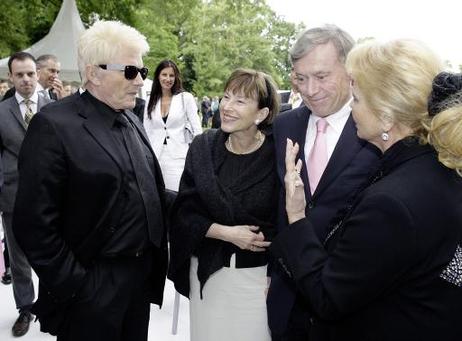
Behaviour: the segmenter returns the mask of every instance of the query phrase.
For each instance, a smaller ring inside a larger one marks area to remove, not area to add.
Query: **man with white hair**
[[[58,336],[58,341],[87,340],[147,341],[150,306],[150,302],[161,304],[167,263],[166,234],[164,228],[164,186],[159,165],[141,125],[131,111],[135,104],[136,95],[148,73],[141,58],[149,49],[146,38],[133,28],[116,21],[99,21],[82,34],[78,48],[79,67],[86,92],[72,95],[50,105],[36,115],[30,126],[19,157],[20,181],[14,214],[14,230],[18,240],[39,278],[39,297],[32,310],[41,323],[41,330]]]

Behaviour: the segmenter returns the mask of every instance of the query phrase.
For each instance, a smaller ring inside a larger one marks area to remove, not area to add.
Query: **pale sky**
[[[352,35],[355,40],[366,37],[374,37],[382,42],[398,38],[409,38],[421,40],[438,53],[442,60],[449,60],[452,64],[453,68],[457,70],[462,61],[462,1],[458,0],[383,0],[379,1],[370,0],[268,0],[266,1],[277,14],[282,16],[288,21],[297,23],[303,22],[307,28],[318,26],[328,23],[337,25]]]

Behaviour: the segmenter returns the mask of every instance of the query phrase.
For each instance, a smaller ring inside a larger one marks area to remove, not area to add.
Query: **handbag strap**
[[[184,92],[181,92],[181,96],[182,100],[183,111],[185,123],[185,127],[188,126],[188,122],[191,129],[193,129],[191,124],[189,118],[185,109],[184,98]],[[193,132],[194,134],[194,131]]]

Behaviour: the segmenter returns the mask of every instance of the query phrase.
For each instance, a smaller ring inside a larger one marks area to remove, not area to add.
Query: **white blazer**
[[[164,140],[167,139],[167,144],[171,146],[169,149],[171,154],[170,156],[174,158],[185,158],[188,150],[189,146],[185,141],[184,133],[185,127],[185,113],[188,118],[192,127],[194,136],[201,134],[202,130],[196,102],[191,93],[183,92],[173,96],[170,106],[168,117],[166,123],[162,120],[160,98],[151,114],[151,119],[148,118],[147,111],[147,104],[144,114],[144,126],[150,141],[152,147],[157,157],[160,157]],[[149,98],[146,102],[149,103]]]

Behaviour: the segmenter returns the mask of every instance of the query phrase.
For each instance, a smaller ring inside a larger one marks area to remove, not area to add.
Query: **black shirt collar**
[[[113,109],[103,102],[94,97],[88,90],[83,93],[82,94],[81,96],[90,101],[95,107],[98,112],[103,118],[103,120],[107,123],[109,127],[113,127],[116,121],[117,117],[120,117],[118,116],[124,112],[122,111],[117,111]]]

